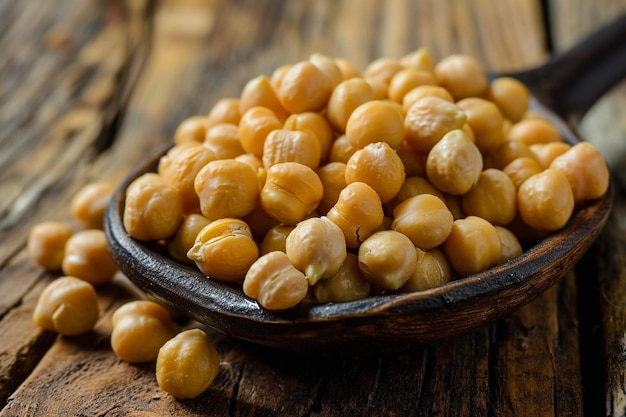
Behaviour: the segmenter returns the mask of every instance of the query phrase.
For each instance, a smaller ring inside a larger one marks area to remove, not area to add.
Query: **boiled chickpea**
[[[481,172],[476,184],[469,192],[462,196],[462,203],[464,211],[467,215],[472,215],[481,217],[493,224],[503,226],[512,222],[516,214],[517,196],[515,185],[509,176],[504,172],[500,170],[490,168]]]
[[[378,142],[385,142],[392,148],[397,148],[404,141],[405,131],[404,122],[402,113],[393,105],[387,101],[373,100],[362,104],[355,109],[351,114],[347,122],[346,129],[346,136],[354,148],[361,149],[367,145]]]
[[[207,117],[201,116],[192,116],[182,121],[176,129],[174,136],[174,141],[175,145],[179,145],[187,143],[202,143],[209,125],[209,121]]]
[[[350,142],[345,134],[338,136],[331,145],[328,158],[329,162],[338,162],[347,163],[350,158],[357,150]]]
[[[459,101],[455,104],[466,114],[467,122],[474,134],[474,142],[481,152],[486,153],[493,149],[497,148],[504,140],[503,133],[503,117],[498,107],[493,103],[487,100],[477,97],[469,97]]]
[[[103,181],[96,181],[88,184],[82,187],[73,197],[70,204],[70,210],[74,218],[85,229],[103,229],[104,214],[113,194],[115,190],[115,186],[109,182]]]
[[[359,268],[357,255],[348,253],[341,267],[337,273],[328,279],[320,281],[313,287],[315,297],[318,302],[334,302],[351,301],[365,298],[370,295],[372,285],[365,277]]]
[[[82,279],[94,285],[104,284],[111,280],[118,269],[117,265],[114,261],[109,250],[108,243],[104,231],[97,229],[78,231],[67,240],[65,248],[65,254],[62,264],[62,269],[64,274]]]
[[[456,105],[438,97],[430,96],[416,101],[408,110],[404,121],[406,132],[406,141],[416,150],[420,152],[429,152],[438,141],[449,132],[461,128],[465,125],[467,118],[464,112]]]
[[[554,159],[558,156],[564,153],[571,148],[571,145],[565,142],[549,142],[547,143],[539,143],[531,145],[527,148],[533,153],[534,157],[539,163],[542,169],[548,168]]]
[[[418,262],[417,267],[414,273],[400,289],[402,292],[410,292],[423,291],[438,287],[451,281],[452,279],[452,270],[449,262],[442,250],[438,249],[433,249],[422,253],[418,258]]]
[[[418,152],[405,140],[396,151],[404,166],[406,177],[426,177],[426,164],[427,152]]]
[[[321,158],[321,147],[318,138],[312,133],[304,131],[293,131],[282,129],[277,129],[268,134],[264,143],[264,149],[262,159],[265,168],[267,169],[273,165],[283,162],[296,162],[306,166],[312,169],[318,169]]]
[[[268,77],[264,75],[260,75],[248,81],[242,90],[239,101],[239,110],[241,114],[245,114],[249,109],[260,106],[267,108],[273,111],[276,116],[279,120],[284,120],[288,117],[288,113],[283,107],[277,96],[276,92],[272,86]]]
[[[290,67],[283,77],[277,92],[278,97],[284,109],[291,113],[300,113],[310,111],[319,111],[325,106],[335,86],[332,80],[325,72],[309,61],[301,61]]]
[[[210,220],[200,214],[194,213],[185,216],[174,237],[167,245],[167,249],[170,256],[179,261],[186,263],[193,263],[187,256],[188,252],[194,244],[196,237],[200,230],[210,223]]]
[[[359,267],[367,279],[375,285],[383,289],[392,290],[400,289],[413,274],[417,266],[417,250],[409,238],[401,233],[393,230],[377,231],[367,238],[360,246],[358,252]]]
[[[422,85],[416,87],[409,91],[405,94],[402,100],[402,107],[405,113],[407,113],[410,107],[416,102],[421,99],[425,97],[437,97],[449,102],[454,103],[454,100],[451,94],[444,88],[440,86],[434,85]]]
[[[453,54],[444,58],[435,65],[435,73],[439,84],[447,89],[457,101],[467,97],[478,96],[482,96],[486,91],[488,87],[488,81],[485,73],[476,59],[470,56],[462,54]]]
[[[453,216],[442,199],[430,194],[421,194],[409,198],[398,205],[393,211],[394,219],[391,226],[392,229],[402,233],[411,239],[414,246],[424,250],[428,250],[436,247],[443,243],[450,233],[454,221]]]
[[[403,66],[417,69],[427,71],[433,74],[435,66],[427,49],[423,47],[416,50],[401,57],[400,62]]]
[[[250,109],[243,114],[239,123],[239,132],[241,145],[246,153],[251,153],[259,157],[263,156],[264,143],[268,134],[274,130],[282,128],[283,124],[273,111],[265,107],[259,106]]]
[[[426,178],[414,176],[412,177],[407,177],[404,182],[400,190],[394,199],[393,199],[384,206],[387,213],[393,213],[393,210],[402,202],[414,196],[422,194],[430,194],[439,198],[445,202],[445,198],[444,194],[430,183]]]
[[[217,101],[210,110],[207,117],[207,129],[212,126],[223,123],[235,124],[235,125],[239,124],[242,114],[240,110],[240,100],[237,98],[222,98]]]
[[[503,142],[484,156],[485,166],[491,168],[502,169],[515,159],[523,157],[533,159],[537,159],[536,155],[525,143],[518,141],[503,141]]]
[[[530,93],[528,89],[523,83],[516,79],[511,77],[498,77],[491,82],[487,94],[488,99],[493,102],[498,106],[505,117],[513,122],[517,122],[522,119],[527,110],[529,105]]]
[[[402,69],[394,74],[389,83],[388,91],[388,95],[390,99],[399,103],[402,103],[404,98],[407,93],[418,86],[429,85],[437,85],[437,80],[432,72],[409,67]]]
[[[361,73],[360,72],[351,61],[345,58],[335,58],[335,62],[341,73],[344,81],[352,78],[361,77]]]
[[[27,251],[30,258],[39,266],[49,271],[60,271],[65,253],[65,249],[66,243],[74,233],[72,227],[62,222],[54,221],[47,221],[34,225],[30,230],[27,243]]]
[[[506,140],[515,140],[520,141],[529,146],[538,143],[558,142],[564,140],[556,127],[548,121],[544,119],[533,118],[531,119],[524,119],[512,125],[507,134]]]
[[[499,264],[503,263],[509,260],[521,255],[523,253],[523,249],[518,239],[513,232],[506,228],[501,226],[495,226],[497,232],[500,238],[501,244],[501,257],[498,263]]]
[[[468,216],[462,219],[455,220],[450,234],[443,245],[445,253],[451,264],[454,271],[462,277],[483,271],[497,264],[501,258],[501,243],[499,235],[495,227],[485,219],[475,216]]]
[[[373,79],[384,84],[386,86],[388,86],[393,76],[405,67],[396,59],[383,57],[370,62],[363,71],[363,77],[367,79]]]
[[[329,121],[336,130],[340,132],[345,132],[347,123],[352,112],[360,105],[373,100],[373,92],[372,88],[368,82],[361,78],[351,78],[339,84],[333,91],[329,99],[327,106],[327,117]]]
[[[204,142],[204,146],[214,153],[216,159],[227,159],[234,158],[245,153],[241,145],[238,125],[227,123],[221,123],[210,127],[207,131]]]
[[[286,252],[286,241],[288,234],[296,227],[293,225],[286,225],[280,224],[275,226],[268,231],[264,237],[260,245],[260,256],[264,255],[270,252],[277,251]]]
[[[512,181],[516,189],[519,189],[520,185],[528,178],[533,175],[537,174],[543,170],[539,163],[535,159],[527,157],[520,157],[515,159],[503,168],[503,172],[507,174]]]
[[[346,187],[345,174],[346,164],[341,162],[331,162],[317,169],[316,172],[323,186],[323,195],[318,205],[317,210],[320,214],[326,214],[336,203],[342,190]]]
[[[284,124],[284,129],[289,130],[306,132],[313,135],[318,139],[320,146],[320,163],[326,163],[331,145],[334,140],[335,134],[330,124],[324,116],[318,113],[312,112],[304,112],[306,113],[293,114],[288,117]]]
[[[329,57],[320,53],[314,53],[309,56],[309,61],[323,72],[331,81],[333,88],[343,81],[343,74],[340,68],[335,59]]]

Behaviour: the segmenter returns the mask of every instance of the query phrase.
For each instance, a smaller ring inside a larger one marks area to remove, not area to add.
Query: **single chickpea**
[[[350,158],[346,165],[345,176],[347,185],[354,182],[364,182],[373,188],[378,194],[383,204],[388,202],[396,196],[400,189],[405,179],[405,173],[403,164],[396,152],[385,141],[369,144],[355,152]]]
[[[337,273],[328,279],[318,282],[313,288],[314,294],[317,301],[322,303],[331,302],[353,301],[365,298],[370,295],[371,289],[371,284],[365,277],[359,268],[357,256],[352,253],[348,253],[341,267]]]
[[[49,283],[39,297],[33,313],[33,319],[35,324],[44,329],[53,331],[66,336],[72,336],[88,332],[93,329],[100,315],[100,310],[98,297],[94,288],[90,283],[78,278],[70,276],[62,276]]]
[[[241,154],[234,158],[237,161],[245,163],[249,165],[256,172],[260,190],[263,186],[266,179],[266,170],[264,166],[261,158],[251,153],[247,153],[245,154]]]
[[[280,224],[280,222],[268,213],[259,202],[251,212],[241,219],[248,224],[252,232],[253,237],[260,240],[272,228]]]
[[[327,217],[339,227],[345,237],[346,245],[351,248],[356,248],[382,225],[384,213],[380,198],[375,190],[364,182],[354,182],[347,185],[340,193],[337,202],[327,213]]]
[[[486,154],[484,154],[484,161],[485,167],[500,169],[502,169],[515,159],[524,157],[526,158],[537,159],[536,155],[525,143],[518,141],[504,141],[497,146],[497,147]]]
[[[404,113],[407,113],[410,107],[416,102],[421,99],[425,97],[437,97],[454,104],[454,100],[451,94],[444,88],[440,86],[434,85],[422,85],[414,88],[407,92],[404,96],[402,100],[402,106]]]
[[[103,224],[104,214],[113,194],[115,190],[115,186],[109,182],[103,181],[96,181],[88,184],[82,187],[73,197],[70,204],[70,210],[75,220],[85,229],[103,229]]]
[[[346,240],[342,231],[337,225],[325,216],[310,218],[299,222],[288,236],[285,243],[286,253],[292,265],[304,273],[310,285],[315,285],[318,281],[329,278],[337,272],[345,260],[346,254]]]
[[[279,251],[273,251],[262,256],[248,269],[243,285],[243,290],[246,295],[254,299],[264,308],[270,310],[283,310],[291,308],[303,301],[308,294],[309,284],[304,274],[292,265],[286,253]]]
[[[341,162],[331,162],[317,169],[316,172],[321,181],[323,188],[323,194],[316,210],[321,214],[326,214],[336,203],[342,190],[346,187],[345,174],[346,164]]]
[[[498,77],[491,82],[487,93],[487,98],[498,106],[505,117],[513,122],[520,121],[528,109],[530,96],[528,88],[520,81],[511,77]]]
[[[210,161],[199,171],[195,178],[194,185],[195,192],[199,198],[201,211],[204,216],[210,219],[218,219],[228,217],[240,218],[250,213],[258,203],[260,191],[257,174],[252,167],[242,162],[231,159]]]
[[[197,194],[194,188],[194,182],[197,175],[202,168],[208,163],[219,158],[209,147],[202,145],[194,146],[173,146],[165,155],[160,158],[157,169],[160,178],[170,185],[178,194],[182,207],[183,213],[191,213],[200,211],[200,202]]]
[[[396,151],[402,162],[405,169],[405,173],[407,177],[426,177],[426,166],[427,152],[418,152],[405,140]]]
[[[372,100],[389,100],[388,93],[388,85],[382,80],[376,78],[370,77],[365,77],[364,80],[369,84],[372,89],[373,95]]]
[[[184,263],[193,263],[187,256],[187,254],[195,242],[196,237],[200,230],[210,223],[210,220],[200,214],[193,213],[184,217],[174,237],[167,245],[168,254],[173,258]]]
[[[498,107],[493,103],[487,100],[477,97],[470,97],[458,101],[456,104],[465,114],[467,118],[467,123],[471,128],[474,134],[474,142],[481,152],[486,153],[491,150],[496,148],[504,141],[503,132],[503,117]]]
[[[333,91],[327,104],[327,111],[326,116],[333,127],[340,132],[345,132],[348,120],[353,111],[361,105],[373,99],[373,91],[371,86],[368,82],[361,78],[350,78],[337,85]]]
[[[278,119],[283,121],[288,117],[288,113],[283,107],[268,77],[264,75],[260,75],[249,80],[244,87],[241,93],[239,101],[239,110],[241,114],[245,114],[250,109],[260,106],[272,110]]]
[[[386,86],[388,86],[393,76],[405,67],[400,62],[398,59],[382,57],[370,62],[365,68],[363,72],[363,78],[376,80],[382,83]]]
[[[345,134],[338,136],[331,145],[328,158],[329,162],[338,162],[347,163],[350,158],[357,150],[350,142]]]
[[[609,171],[603,156],[597,148],[588,142],[580,142],[553,160],[550,167],[559,170],[564,173],[572,189],[575,202],[582,202],[596,199],[604,195],[609,187],[610,177]]]
[[[72,227],[65,223],[56,221],[46,221],[35,225],[30,230],[27,243],[27,251],[30,258],[38,265],[48,271],[60,271],[65,253],[65,244],[74,233]]]
[[[335,134],[330,124],[325,117],[318,113],[312,112],[304,112],[306,113],[293,114],[288,117],[284,124],[284,129],[289,130],[306,132],[314,135],[318,140],[320,144],[320,163],[324,163],[327,161],[330,148],[334,139]]]
[[[414,149],[420,152],[428,152],[444,135],[453,130],[460,129],[465,125],[467,118],[464,112],[456,105],[438,97],[431,96],[425,97],[415,102],[408,110],[405,118],[406,140]]]
[[[333,89],[340,83],[343,81],[343,74],[335,59],[329,57],[320,53],[314,53],[309,56],[309,61],[323,72],[331,81]]]
[[[209,339],[205,332],[199,329],[190,329],[180,333],[163,345],[158,354],[156,362],[156,377],[159,387],[179,399],[187,399],[197,397],[209,388],[215,379],[219,371],[220,361],[218,351]]]
[[[245,276],[248,269],[258,258],[258,247],[252,236],[250,228],[243,220],[225,218],[213,221],[202,229],[198,234],[194,243],[187,255],[197,265],[201,272],[213,279],[226,282],[240,282]]]
[[[347,122],[346,129],[346,136],[354,148],[361,149],[370,144],[380,142],[384,142],[394,149],[400,146],[405,136],[405,130],[403,116],[396,106],[392,105],[390,101],[373,100],[362,104],[352,112]]]
[[[325,72],[309,61],[301,61],[290,67],[283,77],[277,92],[278,97],[284,109],[291,113],[300,113],[310,111],[319,111],[324,108],[335,86],[332,81]]]
[[[517,196],[519,213],[525,223],[536,230],[552,232],[563,228],[573,213],[575,200],[571,185],[563,172],[555,168],[549,168],[525,180],[519,188]]]
[[[437,86],[437,81],[433,73],[429,71],[408,67],[406,67],[394,74],[389,83],[388,93],[389,99],[390,99],[398,103],[402,103],[405,95],[410,91],[416,87],[426,85]]]
[[[347,80],[353,78],[362,77],[361,73],[355,66],[351,61],[345,58],[335,58],[335,61],[343,76],[343,80]]]
[[[187,143],[202,143],[209,125],[209,121],[207,117],[203,116],[192,116],[182,121],[177,127],[174,136],[174,143],[177,145],[181,145]]]
[[[238,98],[220,98],[213,106],[210,110],[207,117],[208,121],[207,129],[212,126],[223,123],[228,123],[238,125],[240,121],[242,114],[240,110],[240,102]],[[204,134],[203,139],[204,141]]]
[[[546,143],[539,143],[528,146],[529,149],[537,160],[540,166],[544,169],[548,168],[554,159],[567,151],[571,148],[571,145],[565,142],[550,142]]]
[[[287,64],[278,67],[273,70],[269,78],[270,84],[276,92],[279,90],[280,86],[285,75],[293,65]]]
[[[112,330],[110,340],[112,350],[117,357],[129,363],[138,363],[151,362],[157,359],[159,349],[180,331],[180,326],[174,322],[169,312],[163,307],[155,302],[146,300],[136,300],[124,304],[113,313],[112,320]]]
[[[423,291],[438,287],[452,281],[452,269],[448,260],[442,250],[435,248],[418,255],[418,260],[417,267],[414,273],[400,289],[403,292],[412,292]]]
[[[62,270],[65,275],[73,276],[84,280],[94,285],[104,284],[110,281],[118,269],[117,265],[114,261],[110,253],[107,240],[104,231],[97,229],[78,231],[67,240],[65,248],[65,254],[62,264]]]
[[[367,279],[375,285],[385,290],[396,290],[403,286],[414,273],[417,267],[417,250],[409,238],[402,233],[392,230],[377,231],[367,238],[360,246],[358,252],[359,268]]]
[[[457,101],[467,97],[478,96],[482,96],[486,91],[488,87],[488,81],[485,73],[476,59],[470,56],[462,54],[452,54],[444,58],[435,65],[435,73],[439,84],[447,89]]]
[[[391,226],[392,230],[398,231],[409,237],[414,246],[423,250],[428,250],[437,247],[445,241],[451,231],[454,220],[453,216],[442,199],[430,194],[421,194],[410,198],[399,204],[393,211],[394,219]]]
[[[543,169],[534,158],[524,157],[520,157],[515,159],[503,168],[503,170],[511,179],[516,189],[517,190],[524,181],[533,175],[540,173]]]
[[[242,115],[239,125],[239,132],[241,145],[246,153],[251,153],[259,157],[263,157],[263,147],[267,136],[271,131],[282,128],[283,124],[272,110],[261,106],[257,106],[250,109]]]
[[[221,123],[210,127],[207,131],[204,142],[204,146],[214,153],[216,159],[231,159],[245,153],[241,144],[238,125],[227,123]]]
[[[260,257],[270,252],[277,251],[286,252],[286,241],[288,234],[296,227],[293,225],[286,225],[280,224],[275,226],[268,231],[264,237],[260,245]]]
[[[508,229],[504,227],[500,226],[495,226],[497,232],[500,238],[501,244],[501,258],[497,264],[501,264],[509,260],[521,255],[523,253],[523,249],[518,239],[514,233]]]
[[[268,134],[264,143],[264,149],[262,159],[264,166],[266,170],[274,164],[286,162],[296,162],[306,166],[312,169],[318,169],[321,158],[321,146],[318,137],[311,133],[304,131],[296,131],[281,129],[277,129]]]
[[[413,68],[430,72],[434,74],[435,65],[431,58],[430,54],[427,49],[422,47],[417,49],[417,50],[407,54],[400,59],[400,63],[405,67]]]
[[[455,220],[450,234],[443,245],[444,251],[453,269],[459,276],[463,277],[483,271],[497,264],[501,258],[501,243],[499,235],[495,227],[485,219],[475,216],[468,216],[462,219]]]
[[[480,173],[477,183],[472,189],[462,196],[462,203],[464,211],[467,215],[480,216],[494,225],[504,226],[512,222],[516,214],[517,198],[517,190],[511,178],[504,172],[500,170],[489,168]]]
[[[261,203],[266,212],[281,222],[287,224],[295,224],[303,219],[317,207],[323,195],[323,187],[321,181],[315,172],[310,168],[296,162],[284,162],[273,165],[268,169],[266,182],[261,191]]]
[[[524,119],[512,125],[505,140],[515,140],[520,141],[529,146],[538,143],[558,142],[563,141],[561,134],[555,126],[547,120],[534,118],[530,119]]]
[[[414,176],[412,177],[406,177],[406,178],[401,188],[396,197],[386,204],[384,208],[387,213],[393,213],[394,209],[402,202],[414,196],[425,194],[430,194],[439,198],[445,202],[445,198],[444,194],[430,183],[426,178]]]
[[[427,158],[426,167],[427,177],[433,185],[443,192],[455,195],[462,195],[468,192],[477,182],[483,167],[482,155],[479,150],[463,131],[459,130],[453,130],[444,136],[432,149],[429,153]]]

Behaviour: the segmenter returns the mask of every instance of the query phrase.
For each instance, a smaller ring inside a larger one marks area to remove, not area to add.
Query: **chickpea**
[[[444,58],[435,65],[435,73],[439,84],[447,89],[457,101],[467,97],[478,96],[482,96],[486,91],[488,87],[488,81],[485,73],[475,58],[462,54],[453,54]]]
[[[534,118],[530,119],[524,119],[512,125],[507,134],[506,140],[515,140],[520,141],[529,146],[538,143],[558,142],[563,141],[562,137],[557,128],[547,120]]]
[[[606,193],[609,185],[610,175],[605,161],[599,150],[589,142],[580,142],[553,160],[550,167],[559,170],[564,173],[570,185],[573,192],[575,202],[582,202],[599,198]]]
[[[558,230],[565,226],[573,211],[575,203],[571,185],[563,172],[556,168],[549,168],[525,180],[519,188],[517,195],[519,213],[524,223],[537,230],[550,232]]]
[[[110,281],[118,269],[117,265],[110,254],[107,240],[104,231],[97,229],[78,231],[67,240],[65,248],[65,254],[62,264],[62,270],[65,275],[73,276],[84,280],[94,285],[104,284]]]
[[[301,61],[290,67],[283,77],[277,92],[278,97],[284,109],[291,113],[301,113],[311,111],[318,111],[324,108],[335,86],[332,81],[325,72],[309,61]]]
[[[374,189],[378,194],[382,203],[386,203],[393,199],[399,191],[405,178],[405,173],[403,164],[396,152],[386,142],[379,142],[367,145],[353,154],[348,161],[346,165],[345,176],[347,185],[354,182],[364,182]]]
[[[367,77],[363,79],[365,79],[372,89],[373,95],[372,100],[388,100],[388,85],[382,80],[375,78],[371,77]]]
[[[444,88],[440,86],[434,85],[422,85],[416,87],[409,91],[405,94],[402,100],[402,107],[405,113],[407,113],[410,107],[416,102],[421,99],[425,97],[437,97],[454,104],[454,100],[451,94]]]
[[[387,101],[373,100],[362,104],[354,110],[347,121],[346,130],[346,136],[354,148],[361,149],[370,144],[380,142],[384,142],[394,149],[398,147],[404,139],[405,131],[403,116],[396,106]]]
[[[47,221],[34,225],[30,230],[27,243],[27,251],[30,258],[38,265],[48,271],[60,271],[62,267],[62,262],[65,255],[65,244],[74,233],[72,227],[62,222],[54,221]]]
[[[405,173],[407,177],[426,177],[426,163],[427,153],[423,152],[419,152],[412,148],[410,144],[405,140],[396,151],[402,162],[405,169]]]
[[[327,117],[332,126],[339,132],[345,132],[348,120],[353,111],[361,105],[373,99],[373,91],[371,86],[368,82],[361,78],[350,78],[336,86],[331,95],[327,104]]]
[[[502,169],[515,159],[523,157],[526,158],[537,159],[536,155],[525,143],[518,141],[504,141],[484,156],[485,166],[491,168]]]
[[[266,212],[280,222],[287,224],[295,224],[302,220],[316,208],[323,195],[323,187],[321,181],[315,172],[310,168],[296,162],[285,162],[273,165],[267,171],[267,180],[261,191],[261,203]]]
[[[93,329],[100,315],[100,310],[98,297],[94,288],[90,283],[78,278],[70,276],[62,276],[49,283],[38,298],[33,314],[34,323],[41,328],[53,331],[66,336],[72,336],[88,332]]]
[[[367,238],[360,246],[358,252],[359,268],[367,279],[375,285],[385,290],[396,290],[403,286],[416,270],[417,266],[417,250],[409,238],[402,233],[392,230],[377,231]]]
[[[260,106],[272,110],[279,120],[284,120],[288,117],[288,113],[283,107],[268,77],[264,75],[260,75],[247,82],[242,91],[239,101],[239,110],[242,115],[252,108]]]
[[[554,159],[558,156],[564,153],[571,148],[571,145],[565,142],[550,142],[546,143],[539,143],[528,146],[529,149],[537,160],[542,169],[548,168]]]
[[[223,218],[210,223],[199,232],[193,245],[187,255],[206,276],[217,280],[227,282],[239,282],[243,280],[248,269],[257,258],[259,254],[257,244],[253,239],[251,230],[245,222],[239,219]]]
[[[410,91],[416,87],[426,85],[437,85],[437,81],[433,73],[428,71],[409,67],[407,67],[394,74],[389,83],[388,93],[389,99],[397,102],[402,103],[405,95]]]
[[[421,194],[410,198],[399,204],[393,211],[394,217],[391,228],[406,235],[410,239],[414,246],[423,250],[428,250],[436,247],[443,243],[450,233],[453,225],[454,219],[452,214],[442,199],[430,194]]]
[[[231,159],[212,161],[206,164],[195,177],[194,188],[199,198],[201,211],[204,216],[210,219],[216,219],[228,217],[240,218],[250,213],[257,205],[260,192],[257,174],[248,164]]]
[[[144,174],[131,182],[126,191],[126,198],[123,216],[123,223],[126,231],[132,237],[138,240],[145,241],[167,239],[174,235],[182,219],[183,213],[183,208],[180,195],[175,188],[167,183],[158,174]]]
[[[417,152],[429,152],[433,147],[444,135],[453,130],[460,129],[465,125],[467,118],[464,112],[456,105],[438,97],[430,96],[416,101],[408,110],[405,118],[406,140]]]
[[[352,62],[347,59],[343,58],[336,58],[335,61],[343,76],[343,80],[347,80],[353,78],[361,77],[360,71],[356,68]]]
[[[323,188],[323,194],[316,210],[321,214],[326,214],[336,203],[342,190],[346,187],[345,174],[346,164],[341,162],[331,162],[319,168],[316,172],[321,181]]]
[[[405,67],[396,59],[383,57],[370,62],[363,71],[363,77],[367,79],[373,79],[384,84],[386,86],[388,86],[393,76]]]
[[[207,129],[212,126],[223,123],[228,123],[238,125],[242,116],[242,112],[240,110],[240,100],[237,98],[222,98],[217,101],[210,110],[207,117],[208,121]],[[204,134],[203,138],[200,142],[204,140]]]
[[[239,134],[239,129],[238,125],[227,123],[221,123],[210,127],[207,131],[204,142],[204,146],[210,150],[215,155],[214,159],[231,159],[245,153],[241,144]]]
[[[250,228],[255,239],[262,239],[270,229],[280,224],[280,222],[268,213],[259,202],[251,212],[242,218],[243,221],[247,223]]]
[[[462,203],[464,211],[467,215],[472,215],[481,217],[493,224],[503,226],[512,222],[516,214],[517,198],[517,190],[511,178],[504,172],[500,170],[490,168],[481,172],[475,186],[462,197]]]
[[[417,50],[407,54],[400,59],[400,63],[405,67],[413,68],[427,71],[433,73],[435,66],[433,62],[427,49],[425,48],[419,48]]]
[[[318,282],[313,288],[315,297],[318,302],[335,302],[352,301],[365,298],[370,295],[371,289],[371,284],[365,277],[359,268],[357,256],[352,253],[348,253],[341,267],[337,273],[328,279]]]
[[[211,342],[205,332],[199,329],[189,329],[180,333],[164,344],[159,351],[156,363],[156,377],[159,387],[179,399],[185,399],[197,397],[209,388],[219,372],[220,360],[217,350]]]
[[[335,139],[331,146],[329,153],[329,162],[338,162],[347,163],[350,158],[357,150],[350,142],[345,134],[344,134]]]
[[[285,243],[286,253],[292,265],[304,273],[310,285],[315,285],[318,281],[329,278],[337,272],[345,260],[346,254],[346,240],[342,231],[335,223],[325,217],[314,217],[299,222],[288,236]]]
[[[315,136],[318,140],[320,144],[320,163],[324,163],[327,161],[330,148],[334,139],[334,133],[330,124],[325,117],[318,113],[312,112],[304,112],[306,113],[293,114],[288,117],[284,124],[284,129],[289,130],[306,132]]]
[[[263,164],[262,159],[255,155],[251,153],[247,153],[245,154],[241,154],[234,158],[237,161],[245,163],[249,165],[256,172],[259,185],[259,189],[261,189],[265,182],[266,178],[266,170]]]
[[[124,304],[114,312],[112,318],[111,347],[117,357],[129,363],[136,363],[151,362],[157,359],[160,348],[180,331],[180,327],[173,320],[169,312],[163,307],[155,302],[146,300],[136,300]]]
[[[501,258],[501,243],[499,235],[495,227],[485,219],[475,216],[468,216],[462,219],[455,220],[450,234],[443,245],[444,251],[454,271],[462,277],[483,271],[497,264]]]
[[[246,295],[254,299],[264,308],[270,310],[283,310],[291,308],[304,300],[308,293],[309,283],[304,274],[293,266],[284,252],[274,251],[261,256],[248,270],[243,285],[243,290]]]
[[[70,204],[70,209],[73,216],[83,229],[103,229],[103,224],[104,214],[112,196],[115,190],[115,186],[109,182],[103,181],[98,181],[83,186],[73,197]]]
[[[511,179],[516,189],[517,190],[524,181],[531,176],[537,174],[543,170],[539,163],[535,159],[527,157],[521,157],[515,159],[505,166],[503,170]]]
[[[452,279],[452,269],[448,260],[442,250],[436,248],[422,253],[418,258],[417,268],[413,274],[400,289],[403,292],[410,292],[423,291],[438,287],[451,281]]]
[[[400,190],[394,199],[393,199],[384,206],[387,213],[392,213],[397,206],[404,201],[414,196],[422,194],[430,194],[439,198],[445,202],[445,198],[444,194],[430,183],[426,178],[418,177],[407,177],[404,182]]]
[[[174,141],[175,145],[181,145],[187,143],[202,143],[209,125],[209,121],[207,117],[201,116],[192,116],[182,121],[176,129],[174,136]]]
[[[195,242],[196,237],[200,230],[210,223],[210,220],[200,214],[194,213],[185,216],[174,237],[167,245],[167,251],[172,258],[184,263],[193,263],[187,256],[187,254]]]
[[[318,169],[321,157],[321,147],[318,139],[314,134],[304,131],[293,131],[282,129],[278,129],[269,133],[264,143],[264,150],[262,160],[265,168],[267,169],[273,165],[283,162],[296,162],[306,166],[312,169]]]
[[[528,88],[520,81],[511,77],[498,77],[491,82],[488,90],[487,97],[490,101],[494,102],[500,109],[503,115],[514,123],[520,121],[528,109],[530,96]]]
[[[325,55],[318,53],[314,53],[309,56],[309,61],[318,68],[331,80],[333,89],[334,88],[343,81],[343,74],[335,59],[333,59]]]
[[[459,130],[453,130],[444,136],[432,149],[428,155],[426,165],[427,177],[433,185],[443,192],[455,195],[462,195],[466,193],[475,185],[479,178],[482,171],[483,165],[482,155],[479,150],[463,131]]]
[[[495,226],[497,232],[500,238],[501,244],[501,258],[497,264],[500,264],[521,255],[523,253],[523,249],[518,239],[514,233],[508,229],[504,227],[500,226]]]
[[[476,97],[469,97],[459,101],[455,104],[466,114],[467,122],[474,134],[474,142],[481,152],[485,153],[499,146],[504,141],[503,132],[503,117],[498,107],[493,103],[487,100]]]
[[[275,68],[269,78],[270,84],[276,92],[279,90],[280,86],[285,75],[293,65],[287,64]]]
[[[275,226],[268,231],[264,237],[260,245],[260,256],[264,255],[270,252],[277,251],[286,252],[286,241],[288,234],[296,227],[293,225],[286,225],[280,224]]]
[[[239,125],[239,132],[241,145],[246,153],[251,153],[261,158],[263,155],[264,143],[268,134],[274,130],[282,128],[282,123],[273,111],[264,107],[258,106],[250,109],[242,115]]]

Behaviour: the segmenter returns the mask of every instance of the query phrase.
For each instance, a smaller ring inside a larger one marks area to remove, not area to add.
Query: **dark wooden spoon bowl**
[[[388,293],[350,302],[326,303],[305,302],[288,311],[267,311],[242,293],[240,286],[228,285],[206,277],[197,269],[169,258],[159,245],[136,241],[127,234],[122,223],[126,188],[133,179],[146,172],[154,172],[163,150],[130,174],[115,194],[106,213],[105,229],[113,256],[123,273],[151,298],[170,308],[231,336],[263,345],[293,351],[329,353],[338,352],[386,352],[407,350],[416,346],[440,342],[483,327],[505,314],[527,303],[561,279],[580,259],[602,230],[610,212],[614,195],[613,182],[603,197],[580,208],[562,230],[549,236],[516,258],[498,266],[427,291],[411,293]],[[562,117],[588,108],[609,86],[595,86],[586,101],[564,112],[562,107],[549,106],[533,98],[533,108],[554,122],[568,142],[577,144],[581,139]],[[624,36],[624,18],[594,35],[571,51],[577,58],[582,50],[598,52],[598,44],[605,46]],[[545,69],[516,74],[519,79],[529,82]],[[531,82],[529,86],[537,98],[545,96],[545,88]],[[622,62],[621,71],[614,77],[616,81],[626,73],[626,63]],[[585,72],[601,70],[604,64],[588,66]],[[544,85],[551,71],[539,78]],[[549,98],[553,99],[558,91],[552,90]],[[617,52],[610,48],[609,55]]]

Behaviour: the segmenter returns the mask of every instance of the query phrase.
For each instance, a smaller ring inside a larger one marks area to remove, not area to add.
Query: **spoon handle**
[[[564,119],[576,123],[595,102],[614,85],[626,76],[626,13],[609,24],[596,31],[568,50],[553,57],[544,64],[534,69],[507,75],[518,79],[526,84],[536,98]]]

